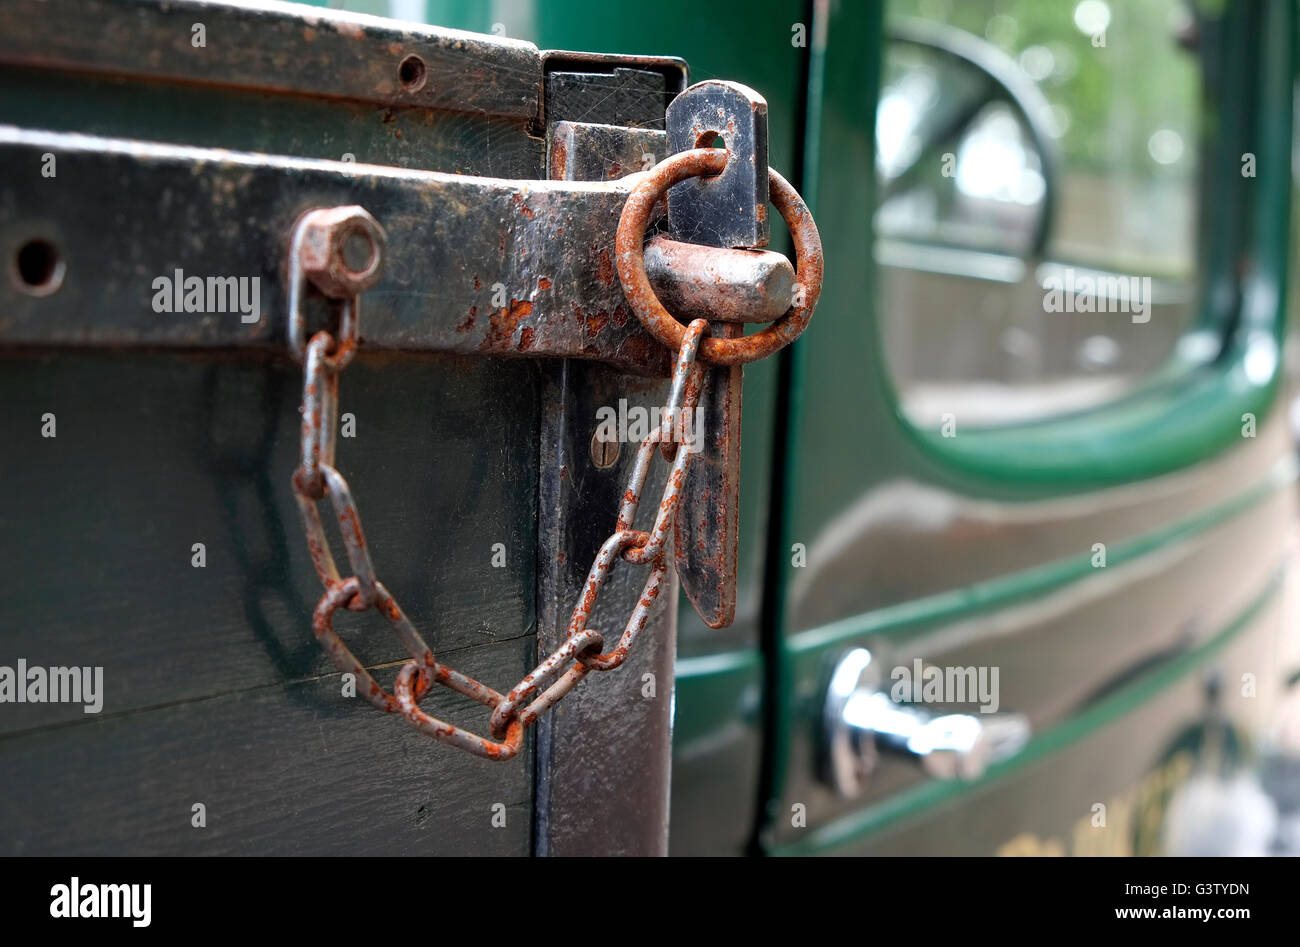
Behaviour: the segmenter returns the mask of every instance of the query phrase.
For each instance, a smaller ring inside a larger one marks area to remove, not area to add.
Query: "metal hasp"
[[[692,85],[671,102],[665,115],[671,153],[715,145],[720,138],[729,155],[721,174],[691,178],[668,190],[670,231],[680,241],[725,249],[739,255],[768,245],[767,103],[757,92],[739,83],[711,80]],[[741,424],[743,367],[738,365],[712,367],[707,373],[702,399],[704,443],[690,472],[677,530],[676,564],[683,591],[708,627],[724,628],[734,621],[737,594]],[[711,322],[712,335],[731,339],[743,335],[742,319]],[[680,319],[699,315],[716,320],[718,313],[673,309]],[[663,245],[647,253],[647,264],[664,256]],[[776,288],[780,296],[782,280],[777,267]]]
[[[675,236],[683,241],[717,247],[754,249],[768,246],[768,136],[767,103],[761,95],[740,83],[711,80],[694,84],[677,96],[667,108],[667,125],[670,153],[714,146],[719,138],[731,157],[723,171],[717,176],[694,178],[673,186],[668,195],[670,224]]]
[[[571,357],[604,361],[638,374],[667,377],[671,355],[632,318],[616,277],[611,252],[618,214],[631,185],[607,178],[602,184],[502,180],[356,164],[268,156],[0,126],[0,196],[6,207],[0,246],[48,245],[66,266],[58,287],[27,287],[15,277],[0,281],[0,344],[150,346],[201,348],[279,347],[286,341],[280,314],[288,304],[283,283],[284,236],[302,214],[318,204],[362,203],[386,224],[390,262],[367,307],[365,342],[368,349],[534,357]],[[164,273],[179,288],[194,279],[210,294],[213,274],[250,274],[260,281],[257,309],[179,319],[185,301],[157,295],[156,276]],[[69,186],[41,190],[15,185],[48,152],[75,162],[80,172]],[[705,259],[698,262],[723,275],[711,294],[719,301],[752,293],[750,287],[724,285],[756,274]],[[679,273],[662,266],[651,275],[657,290],[672,298],[691,296],[694,268]],[[88,206],[96,209],[99,223],[93,230],[72,225]],[[635,154],[663,155],[663,132],[646,131],[658,147]],[[438,286],[437,293],[408,291],[410,287]]]

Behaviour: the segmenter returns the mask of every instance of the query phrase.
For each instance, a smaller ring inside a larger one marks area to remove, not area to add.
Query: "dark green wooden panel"
[[[343,798],[355,823],[340,834],[366,850],[381,851],[381,837],[407,827],[421,805],[430,835],[393,841],[403,851],[450,850],[475,821],[467,808],[526,802],[532,781],[529,756],[494,766],[434,743],[359,698],[343,699],[338,674],[314,640],[309,620],[319,593],[288,485],[298,451],[300,368],[286,360],[184,355],[10,353],[3,357],[0,478],[7,488],[0,509],[0,665],[103,666],[105,703],[99,716],[67,704],[7,704],[0,708],[0,833],[15,850],[102,851],[188,851],[209,836],[167,835],[180,799],[207,790],[238,829],[219,850],[329,851],[344,843],[323,833],[325,800],[284,808],[308,790]],[[380,576],[440,656],[502,689],[511,686],[533,664],[538,380],[535,363],[481,358],[362,358],[341,379],[341,411],[356,415],[356,437],[340,439],[338,461],[353,488]],[[368,666],[397,662],[403,653],[383,618],[340,613],[337,626]],[[521,816],[505,831],[474,842],[474,851],[528,850],[528,819]],[[441,693],[429,706],[480,730],[487,724],[484,708]],[[192,566],[193,543],[206,546],[206,568]],[[41,418],[55,415],[57,437],[43,438]],[[418,791],[401,787],[432,771],[437,777]],[[505,567],[492,567],[492,544],[507,549]]]
[[[319,595],[288,484],[298,453],[299,370],[293,363],[177,356],[5,357],[0,390],[8,407],[0,424],[8,448],[0,462],[7,498],[0,507],[0,568],[7,577],[0,601],[5,629],[0,664],[21,656],[36,664],[105,665],[110,713],[312,676],[331,667],[311,634],[310,616]],[[341,412],[356,415],[356,437],[339,439],[338,466],[350,480],[380,576],[437,651],[533,634],[537,424],[535,365],[529,362],[447,358],[374,360],[363,357],[341,379]],[[345,614],[338,625],[368,663],[397,660],[402,651],[380,616]],[[0,732],[67,718],[64,710],[6,707]],[[41,416],[48,411],[57,418],[57,438],[41,437]],[[193,543],[206,544],[206,569],[191,566]],[[507,549],[505,568],[491,567],[492,544]]]
[[[525,756],[504,764],[474,758],[434,743],[394,717],[379,713],[361,699],[341,698],[336,674],[325,678],[262,688],[135,713],[111,715],[0,738],[0,850],[5,854],[212,854],[527,855],[530,847],[531,769]],[[470,674],[515,674],[534,657],[531,638],[447,655]],[[467,716],[466,701],[448,693],[428,699],[426,709]],[[194,803],[206,806],[206,828],[191,825]],[[494,807],[504,806],[505,826],[493,826]],[[467,715],[481,725],[485,715],[471,709]]]

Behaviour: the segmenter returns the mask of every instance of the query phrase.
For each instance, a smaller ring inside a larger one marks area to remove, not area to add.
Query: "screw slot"
[[[40,238],[30,240],[20,246],[14,257],[11,274],[18,289],[32,296],[47,296],[57,291],[61,286],[66,268],[57,248],[49,241]]]
[[[590,454],[593,464],[599,469],[607,469],[613,466],[618,460],[621,450],[621,446],[617,440],[605,440],[600,437],[600,432],[596,431],[591,438],[590,447]]]
[[[417,92],[423,88],[427,79],[427,72],[425,63],[421,57],[413,54],[404,58],[399,65],[398,70],[399,79],[403,87],[409,92]]]

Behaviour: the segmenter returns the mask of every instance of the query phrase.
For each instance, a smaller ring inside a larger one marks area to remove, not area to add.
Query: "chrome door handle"
[[[1013,755],[1027,742],[1031,730],[1026,716],[1016,713],[981,713],[941,714],[920,705],[895,702],[881,686],[879,667],[868,650],[859,648],[847,652],[837,664],[827,689],[823,713],[822,777],[844,797],[858,796],[882,754],[886,753],[916,760],[929,775],[941,779],[974,779],[982,775],[989,764]]]

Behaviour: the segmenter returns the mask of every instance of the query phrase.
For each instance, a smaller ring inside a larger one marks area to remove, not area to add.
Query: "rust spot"
[[[608,313],[602,310],[594,315],[586,318],[586,328],[588,335],[593,336],[599,335],[608,325],[610,321],[610,317]]]
[[[350,508],[345,508],[338,518],[341,528],[346,528],[350,530],[358,547],[364,549],[365,545],[364,536],[361,529],[360,523],[355,510]]]
[[[538,291],[548,290],[553,286],[552,281],[545,277],[541,277],[538,282]]]
[[[619,358],[630,358],[636,364],[647,366],[647,370],[655,370],[655,375],[669,375],[671,368],[671,360],[667,349],[646,333],[630,333],[619,347]]]
[[[530,350],[533,345],[535,333],[534,329],[530,327],[526,327],[521,330],[519,348],[524,351]]]
[[[508,308],[493,311],[488,332],[483,344],[485,348],[501,348],[509,345],[521,321],[531,314],[533,307],[531,302],[512,299]]]
[[[468,332],[474,326],[477,316],[477,306],[471,306],[468,311],[464,320],[456,326],[456,331],[460,333]]]
[[[522,216],[528,219],[533,219],[535,214],[531,207],[527,206],[524,202],[525,198],[523,194],[516,192],[510,196],[511,203],[517,207]]]
[[[478,277],[475,276],[473,285],[475,291],[481,290],[481,283]]]
[[[617,280],[617,278],[611,257],[607,248],[601,248],[598,255],[597,262],[598,263],[597,274],[598,279],[607,287],[613,287]]]
[[[567,180],[567,167],[568,153],[567,142],[557,138],[552,151],[551,161],[550,178],[554,180]]]

